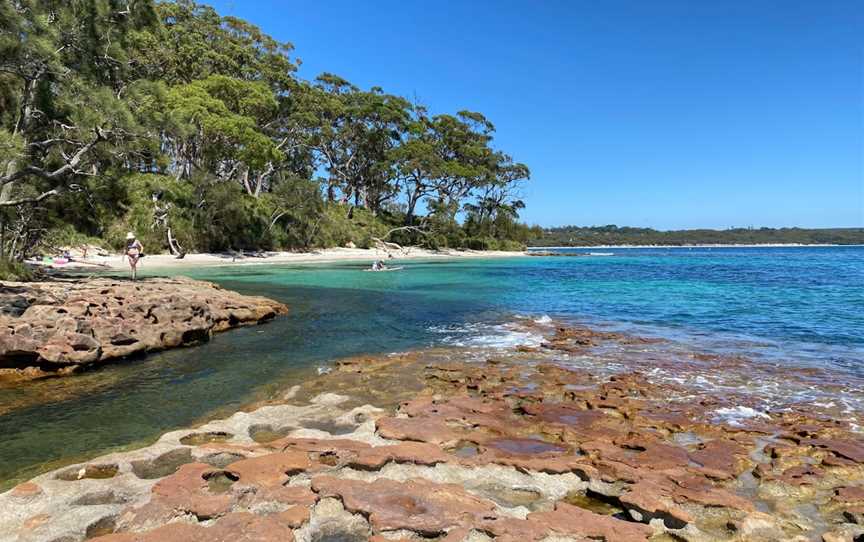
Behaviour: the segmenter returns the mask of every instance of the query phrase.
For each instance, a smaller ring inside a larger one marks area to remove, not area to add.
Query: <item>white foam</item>
[[[459,326],[431,326],[429,330],[446,336],[440,341],[446,345],[458,347],[487,348],[511,348],[522,345],[527,346],[539,346],[543,340],[542,335],[507,324],[494,325],[479,323],[472,323]]]
[[[741,406],[735,406],[737,407],[725,408],[721,408],[714,411],[715,417],[718,421],[723,421],[733,426],[739,426],[743,420],[754,418],[759,418],[770,419],[770,416],[763,412],[758,411],[749,407]]]

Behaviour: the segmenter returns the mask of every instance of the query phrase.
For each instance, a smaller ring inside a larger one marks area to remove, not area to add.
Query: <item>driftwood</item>
[[[386,241],[392,234],[401,231],[413,231],[427,236],[429,232],[419,227],[413,226],[402,226],[390,230],[381,238],[373,237],[372,240],[375,244],[377,249],[382,250],[388,254],[388,257],[392,257],[391,251],[399,253],[404,256],[409,254],[411,249],[420,247],[412,245],[404,247],[397,243]]]
[[[153,222],[150,229],[166,229],[167,242],[170,253],[178,259],[182,259],[186,253],[178,241],[173,235],[169,221],[169,213],[172,206],[171,202],[160,203],[162,195],[161,193],[155,193],[151,196],[154,208],[153,215]]]

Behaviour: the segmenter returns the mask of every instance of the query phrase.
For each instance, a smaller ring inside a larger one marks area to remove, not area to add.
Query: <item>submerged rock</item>
[[[154,278],[135,281],[101,278],[97,279],[61,279],[49,282],[25,283],[0,282],[0,381],[21,380],[68,374],[112,360],[159,350],[208,341],[212,333],[239,326],[264,322],[288,311],[283,304],[261,297],[245,296],[206,282],[182,278]]]

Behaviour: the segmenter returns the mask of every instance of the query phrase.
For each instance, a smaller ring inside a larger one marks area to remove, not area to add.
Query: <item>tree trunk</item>
[[[419,191],[410,193],[408,202],[407,206],[407,210],[405,220],[405,225],[409,226],[413,225],[414,221],[415,208],[420,199],[420,195]]]
[[[5,214],[0,214],[0,261],[5,259],[6,228],[6,219]]]
[[[170,226],[167,229],[167,237],[169,248],[170,253],[181,258],[186,255],[179,243],[173,237],[172,232]]]

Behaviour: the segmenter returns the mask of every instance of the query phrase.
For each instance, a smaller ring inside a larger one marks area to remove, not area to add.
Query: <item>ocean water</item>
[[[186,269],[183,274],[212,281],[245,293],[269,296],[289,304],[291,315],[268,324],[226,332],[199,347],[164,352],[73,377],[47,380],[0,391],[0,488],[65,463],[154,440],[162,432],[224,414],[310,376],[339,357],[363,353],[382,353],[439,345],[487,348],[537,342],[539,337],[509,324],[522,317],[539,321],[560,320],[671,340],[675,347],[710,353],[745,355],[752,363],[775,367],[817,367],[842,380],[856,381],[864,376],[864,247],[798,247],[790,248],[597,249],[568,251],[586,256],[406,261],[402,272],[366,273],[358,263],[318,265],[265,265]]]

